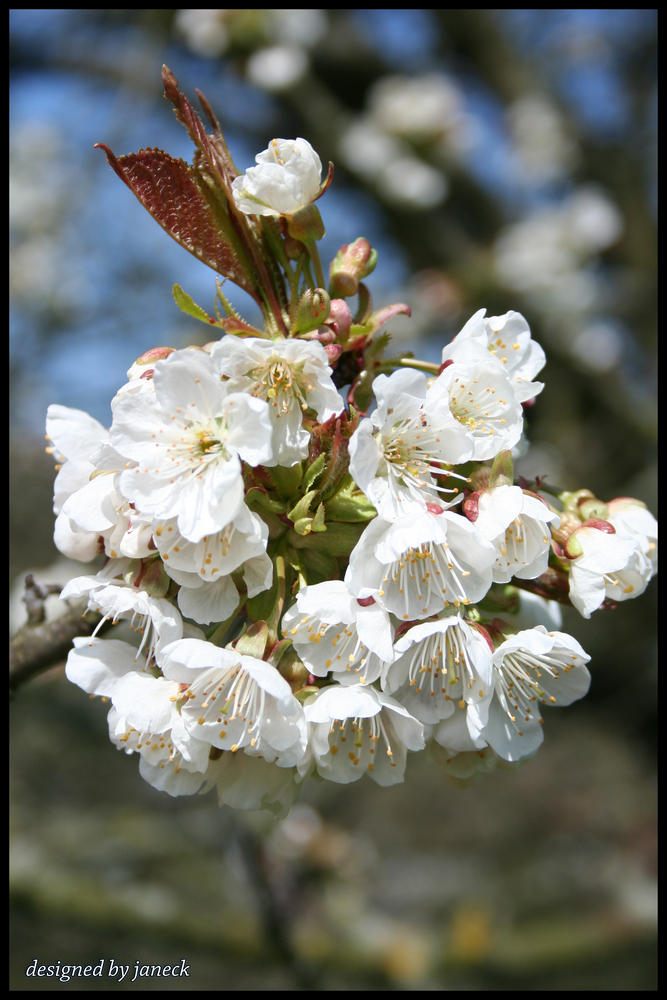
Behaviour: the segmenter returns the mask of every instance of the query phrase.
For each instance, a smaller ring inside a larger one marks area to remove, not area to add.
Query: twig
[[[75,603],[68,603],[68,611],[52,622],[45,622],[44,600],[51,594],[58,593],[63,589],[57,584],[40,585],[30,573],[25,580],[25,592],[23,600],[28,610],[28,622],[22,626],[10,641],[9,685],[10,697],[24,683],[65,659],[76,636],[89,636],[100,622],[101,615],[91,612],[87,613],[87,603],[85,599]]]

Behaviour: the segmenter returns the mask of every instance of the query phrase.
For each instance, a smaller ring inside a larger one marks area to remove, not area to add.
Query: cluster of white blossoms
[[[56,543],[64,554],[82,562],[104,553],[102,570],[70,580],[61,597],[84,600],[102,618],[93,636],[78,638],[67,662],[67,676],[91,695],[110,700],[109,735],[115,746],[138,756],[143,778],[174,796],[216,789],[221,803],[285,815],[309,775],[345,784],[367,776],[383,786],[404,780],[407,753],[430,747],[437,764],[456,780],[528,759],[542,742],[542,706],[570,704],[589,689],[588,656],[575,639],[561,631],[556,596],[584,614],[641,593],[655,569],[656,522],[639,501],[622,499],[603,505],[586,491],[564,494],[552,506],[535,484],[513,483],[512,452],[522,442],[524,404],[544,388],[534,380],[546,361],[518,312],[489,318],[479,310],[443,352],[441,366],[383,357],[374,337],[388,312],[361,308],[353,319],[343,296],[307,284],[314,241],[306,234],[300,259],[286,222],[320,194],[320,160],[305,140],[278,140],[231,186],[230,205],[248,218],[249,232],[262,232],[257,216],[272,215],[290,254],[276,257],[293,292],[282,330],[229,332],[203,348],[155,349],[138,359],[114,400],[109,431],[82,411],[50,406],[46,431],[60,465],[55,487]],[[330,289],[341,288],[341,267],[361,300],[370,257],[359,240],[337,256]],[[138,634],[137,642],[97,635],[103,623],[125,619]],[[348,406],[337,389],[349,384]]]

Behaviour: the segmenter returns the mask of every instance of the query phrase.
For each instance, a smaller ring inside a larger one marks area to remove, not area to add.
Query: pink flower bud
[[[609,521],[596,517],[594,517],[584,522],[583,527],[588,527],[596,529],[609,534],[616,534],[616,529]]]
[[[343,352],[343,348],[337,344],[327,344],[324,348],[330,363],[332,365],[336,362]]]
[[[328,325],[333,329],[339,342],[343,344],[348,340],[351,323],[351,314],[347,303],[343,300],[339,298],[331,299],[329,317],[327,321]]]
[[[483,490],[479,490],[472,493],[464,500],[462,507],[465,515],[471,522],[475,522],[478,518],[479,514],[479,500]]]
[[[175,351],[175,349],[171,347],[157,347],[147,351],[135,360],[134,364],[138,366],[145,366],[149,365],[153,366],[156,362],[165,358]]]
[[[375,599],[371,596],[366,598],[357,598],[357,602],[360,606],[365,607],[371,606],[375,603]]]
[[[355,295],[358,289],[358,283],[375,269],[378,254],[364,238],[359,238],[351,244],[343,245],[330,265],[330,295],[338,297],[343,297]]]

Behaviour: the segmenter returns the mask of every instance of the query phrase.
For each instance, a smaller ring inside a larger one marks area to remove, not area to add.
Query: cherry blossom
[[[488,698],[493,680],[490,639],[458,613],[443,616],[438,620],[414,626],[399,639],[395,646],[396,660],[388,669],[385,688],[415,717],[424,723],[435,724],[452,716],[457,705],[461,709]]]
[[[322,164],[320,158],[307,140],[299,137],[295,140],[273,139],[266,150],[255,156],[257,166],[249,168],[243,176],[235,178],[232,185],[236,205],[243,213],[258,215],[289,215],[315,200],[320,192]]]
[[[350,441],[350,473],[384,519],[393,520],[403,514],[425,510],[428,502],[437,501],[439,492],[446,492],[433,477],[443,471],[438,463],[447,465],[464,462],[473,455],[473,442],[463,425],[440,406],[433,414],[429,407],[430,393],[426,376],[414,370],[402,369],[389,376],[377,376],[373,386],[378,406],[371,417],[362,420]]]
[[[305,725],[302,708],[293,696],[289,685],[274,667],[261,660],[194,639],[184,639],[171,644],[164,651],[162,666],[165,677],[188,685],[187,699],[180,714],[190,735],[220,749],[234,752],[242,750],[287,767],[294,765],[304,756],[306,745]]]
[[[273,459],[264,459],[262,464],[292,466],[307,456],[311,433],[303,426],[303,416],[309,410],[314,410],[319,421],[324,422],[342,411],[343,402],[331,379],[331,370],[325,350],[319,342],[282,339],[272,341],[255,338],[241,339],[228,335],[212,348],[211,355],[221,374],[227,378],[226,389],[232,393],[249,393],[251,397],[267,401],[272,430]]]
[[[468,321],[457,336],[442,351],[442,361],[465,362],[491,354],[496,361],[502,365],[510,377],[514,391],[515,399],[520,402],[525,402],[540,393],[544,387],[542,383],[532,381],[547,362],[543,349],[532,339],[528,323],[520,313],[511,311],[501,316],[485,317],[486,309],[480,309]]]
[[[548,525],[551,521],[558,528],[561,519],[540,499],[526,493],[517,486],[502,485],[479,492],[477,500],[476,515],[473,522],[479,532],[492,542],[498,554],[493,569],[493,581],[497,583],[509,583],[513,577],[521,579],[535,579],[547,570],[551,536]]]
[[[420,750],[424,748],[423,727],[402,705],[388,695],[368,685],[334,686],[323,688],[305,702],[305,714],[311,730],[310,747],[320,776],[341,783],[356,781],[365,774],[382,786],[403,782],[407,750]]]
[[[504,760],[515,761],[536,750],[543,740],[541,705],[565,706],[584,696],[590,686],[590,673],[585,665],[590,658],[573,637],[561,632],[548,632],[543,625],[508,636],[492,654],[495,695],[490,705],[471,705],[467,715],[471,738],[485,740]]]
[[[375,601],[359,601],[350,595],[344,581],[330,581],[306,587],[299,591],[296,604],[283,616],[283,633],[289,637],[303,662],[315,676],[326,677],[330,670],[340,683],[370,683],[378,679],[393,658],[393,631],[388,613]]]
[[[469,433],[474,448],[472,458],[478,461],[494,458],[500,451],[513,448],[520,439],[523,427],[523,413],[509,374],[493,357],[488,357],[488,351],[485,358],[454,362],[444,369],[432,385],[430,394],[432,411],[438,407],[446,413],[450,412]]]
[[[497,555],[494,546],[465,518],[439,508],[440,513],[409,514],[391,522],[377,518],[369,524],[351,554],[345,581],[351,593],[358,597],[373,597],[383,607],[403,620],[421,619],[440,612],[444,607],[466,605],[480,600],[491,586],[492,566]]]
[[[208,354],[196,351],[178,351],[156,364],[154,378],[155,394],[127,395],[117,403],[110,435],[112,445],[135,465],[124,470],[120,477],[120,491],[144,513],[162,519],[177,518],[180,532],[189,540],[195,542],[222,529],[235,517],[243,502],[241,459],[253,465],[271,460],[271,428],[267,403],[245,393],[231,393],[220,379]]]
[[[569,538],[565,550],[570,559],[569,572],[569,599],[585,619],[589,617],[607,598],[613,601],[623,601],[638,596],[645,590],[652,575],[652,564],[642,550],[641,540],[636,537],[623,536],[615,532],[611,524],[605,521],[610,531],[583,523]]]

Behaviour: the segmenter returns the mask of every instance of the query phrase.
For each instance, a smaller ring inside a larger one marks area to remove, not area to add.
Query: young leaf
[[[195,303],[191,296],[186,293],[178,284],[174,284],[172,292],[176,304],[182,312],[205,323],[213,325],[217,325],[215,319],[209,316],[204,309]]]
[[[104,149],[109,164],[152,216],[172,238],[201,261],[217,272],[229,278],[257,298],[250,266],[221,199],[216,197],[198,170],[158,149],[148,149],[117,158],[106,145],[99,143],[95,147]]]

